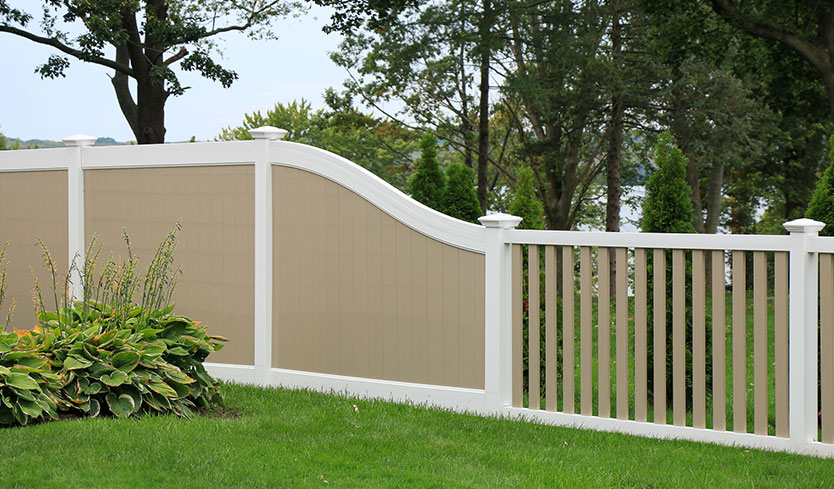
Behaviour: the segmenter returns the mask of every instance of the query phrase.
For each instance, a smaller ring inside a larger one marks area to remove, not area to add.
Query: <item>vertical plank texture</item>
[[[523,407],[523,359],[522,355],[523,327],[523,295],[522,290],[523,276],[523,270],[522,249],[521,245],[512,245],[512,405],[515,407]]]
[[[666,424],[666,250],[656,248],[653,253],[653,350],[654,422],[658,424]]]
[[[580,412],[584,415],[592,415],[593,387],[592,383],[593,379],[592,336],[592,298],[593,292],[591,284],[591,248],[583,245],[580,249]]]
[[[528,404],[530,409],[538,410],[540,406],[540,289],[539,247],[535,245],[528,245]]]
[[[558,398],[557,387],[557,310],[556,283],[557,277],[556,246],[545,246],[545,304],[546,314],[545,319],[546,323],[545,330],[545,393],[546,397],[545,409],[549,411],[556,411]]]
[[[712,339],[713,351],[713,430],[726,430],[726,363],[725,340],[726,336],[725,313],[725,295],[726,291],[725,280],[724,250],[717,250],[712,252],[712,326],[713,337]]]
[[[789,437],[788,404],[789,399],[788,388],[788,349],[788,252],[775,252],[774,257],[774,306],[775,386],[775,435],[781,437]],[[834,306],[834,291],[827,296],[832,300],[827,301],[830,307]],[[828,317],[834,322],[834,311],[828,310],[832,312]],[[827,255],[830,259],[832,255]]]
[[[610,360],[611,356],[610,345],[610,266],[609,256],[610,249],[599,247],[598,252],[598,373],[598,412],[600,417],[610,417],[611,413],[610,396],[611,381],[610,376]]]
[[[647,298],[647,250],[639,247],[635,252],[635,276],[634,289],[635,303],[634,307],[635,325],[634,331],[635,381],[635,420],[645,422],[647,418]]]
[[[563,282],[563,319],[562,323],[563,331],[563,412],[570,413],[575,413],[574,385],[575,381],[575,322],[574,303],[575,298],[574,289],[574,252],[573,247],[566,246],[562,248]]]
[[[820,266],[820,332],[821,374],[821,392],[822,432],[821,441],[825,443],[834,443],[834,296],[834,266],[831,254],[820,254],[819,262]]]
[[[617,419],[629,419],[629,379],[628,328],[627,253],[626,248],[616,248],[616,272],[615,276],[616,286],[616,389]]]
[[[673,424],[684,427],[686,420],[685,370],[686,357],[685,352],[685,251],[676,249],[672,251],[673,257],[672,275],[673,287],[673,353]]]
[[[692,250],[692,338],[693,360],[692,373],[693,391],[692,395],[693,403],[692,409],[693,413],[693,428],[706,428],[706,387],[705,383],[706,361],[706,352],[705,293],[706,289],[705,276],[705,259],[703,250]]]
[[[767,370],[768,365],[767,344],[767,278],[766,253],[758,251],[754,253],[754,282],[753,286],[754,302],[754,434],[767,435],[768,415],[768,393]]]
[[[746,275],[745,251],[733,251],[732,272],[732,297],[733,319],[732,323],[733,333],[733,431],[743,433],[747,432],[746,414]]]

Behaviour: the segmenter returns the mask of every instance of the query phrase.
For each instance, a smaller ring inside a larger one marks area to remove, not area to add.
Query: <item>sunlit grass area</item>
[[[506,419],[492,419],[420,407],[309,392],[225,385],[228,410],[219,416],[201,416],[189,420],[160,415],[134,419],[77,419],[1,430],[0,463],[3,488],[231,488],[318,488],[322,487],[371,488],[485,488],[569,487],[658,488],[727,487],[820,488],[834,485],[834,462],[816,458],[687,442],[654,440],[606,433],[560,428]]]

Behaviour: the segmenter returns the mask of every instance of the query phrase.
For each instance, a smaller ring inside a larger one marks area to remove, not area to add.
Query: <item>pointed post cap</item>
[[[521,217],[511,215],[502,213],[497,213],[484,216],[477,219],[487,228],[514,229],[522,221]]]
[[[255,139],[264,139],[272,141],[282,139],[286,135],[288,131],[286,130],[270,126],[264,126],[249,130],[250,135]]]
[[[82,134],[78,134],[61,139],[63,143],[66,147],[80,147],[93,146],[96,142],[98,138]]]
[[[817,235],[826,225],[825,223],[805,218],[800,218],[783,224],[783,226],[790,234],[804,234]]]

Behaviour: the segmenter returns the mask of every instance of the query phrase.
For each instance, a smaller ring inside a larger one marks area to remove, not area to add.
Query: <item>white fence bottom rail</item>
[[[683,440],[774,451],[782,451],[829,458],[834,458],[834,445],[811,441],[798,445],[789,438],[722,431],[664,424],[588,416],[505,406],[497,410],[489,408],[485,390],[460,388],[360,378],[273,368],[269,371],[267,383],[260,382],[254,366],[206,363],[206,369],[213,376],[231,382],[297,389],[309,389],[326,393],[344,394],[364,398],[373,398],[449,409],[453,411],[486,415],[500,415],[506,418],[557,426],[618,433],[665,440]]]

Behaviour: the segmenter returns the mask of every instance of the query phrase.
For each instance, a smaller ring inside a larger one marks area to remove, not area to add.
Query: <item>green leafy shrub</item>
[[[163,305],[170,301],[179,271],[172,268],[178,225],[163,241],[152,260],[141,283],[135,271],[137,262],[130,250],[129,238],[125,235],[129,259],[123,262],[110,258],[100,275],[95,276],[96,260],[101,248],[94,237],[88,250],[82,268],[77,270],[83,290],[83,300],[73,302],[68,295],[72,266],[59,295],[55,265],[46,247],[42,245],[45,262],[52,275],[55,310],[46,311],[39,284],[35,285],[38,325],[32,331],[17,331],[0,336],[0,424],[27,424],[33,420],[58,417],[58,411],[93,417],[108,413],[120,418],[150,412],[169,413],[186,417],[191,416],[194,409],[208,409],[223,403],[219,382],[208,375],[202,363],[210,353],[221,349],[225,338],[209,335],[205,326],[184,316],[172,314],[174,305]],[[141,305],[133,303],[133,296],[142,293]],[[5,283],[0,280],[0,298]]]
[[[826,227],[821,230],[819,234],[822,236],[834,236],[834,135],[829,140],[830,153],[829,154],[830,163],[816,187],[808,207],[806,214],[807,218],[816,220],[825,223]]]

